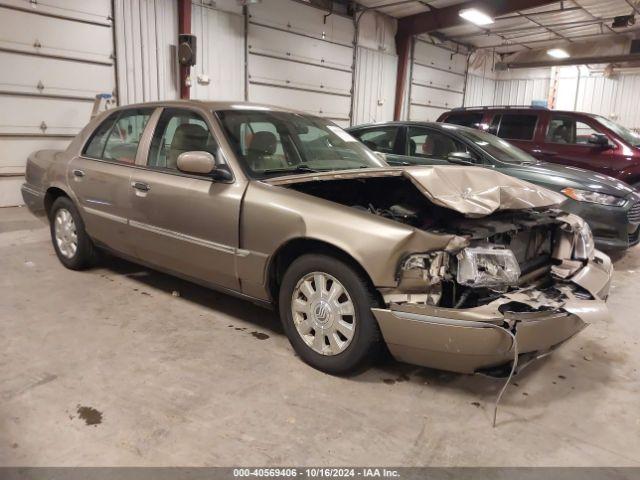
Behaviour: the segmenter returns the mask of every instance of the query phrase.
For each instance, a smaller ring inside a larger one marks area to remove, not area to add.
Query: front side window
[[[267,178],[273,176],[319,171],[326,171],[387,166],[355,138],[335,124],[320,118],[302,114],[264,110],[238,109],[236,110],[223,110],[215,112],[236,155],[251,178]]]
[[[163,110],[155,130],[151,145],[147,164],[151,167],[163,169],[177,170],[177,160],[180,154],[191,151],[207,151],[216,157],[217,145],[204,119],[198,114],[189,110],[169,108]]]
[[[369,128],[365,130],[356,131],[351,133],[369,148],[375,151],[381,152],[386,154],[390,154],[394,153],[395,144],[397,131],[397,127],[379,127],[374,128]]]
[[[597,132],[587,124],[569,117],[553,116],[549,124],[546,137],[546,141],[550,143],[561,144],[584,145],[589,145],[588,141],[590,136]]]
[[[593,116],[596,120],[607,128],[615,133],[628,143],[636,147],[640,147],[640,134],[625,127],[605,117],[597,115],[598,116]]]
[[[497,133],[498,137],[513,140],[533,140],[535,129],[537,122],[537,115],[524,115],[502,114]]]
[[[425,128],[412,126],[408,128],[408,143],[407,147],[409,156],[427,158],[431,158],[446,159],[451,153],[460,152],[467,152],[466,146],[441,132]]]
[[[153,109],[133,109],[131,110],[124,110],[109,117],[98,127],[85,147],[83,154],[88,157],[131,164],[135,162],[139,142]]]

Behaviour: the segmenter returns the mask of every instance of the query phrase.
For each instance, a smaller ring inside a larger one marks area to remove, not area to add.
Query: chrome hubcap
[[[306,275],[297,283],[292,296],[292,315],[297,332],[307,345],[316,352],[323,355],[337,355],[347,348],[354,336],[356,324],[356,318],[354,305],[346,289],[336,278],[328,274],[320,272],[313,272]]]
[[[75,223],[71,214],[68,210],[62,208],[57,210],[54,222],[54,227],[55,239],[58,249],[63,256],[67,258],[73,258],[77,250],[77,233]]]

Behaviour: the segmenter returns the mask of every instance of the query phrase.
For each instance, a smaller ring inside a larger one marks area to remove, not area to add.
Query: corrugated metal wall
[[[473,74],[469,74],[467,78],[464,106],[485,106],[492,105],[495,103],[494,99],[496,87],[496,79],[485,77]]]
[[[178,30],[177,25],[177,2],[173,0],[115,0],[115,24],[119,103],[124,104],[178,98],[178,82],[176,52]]]
[[[192,6],[192,32],[197,38],[196,64],[191,70],[191,98],[198,99],[243,101],[245,96],[244,62],[245,58],[244,21],[241,7],[234,3],[227,5],[220,2],[215,3],[216,8],[198,0],[194,0]]]
[[[397,67],[397,58],[394,39],[397,26],[397,22],[389,17],[372,11],[368,11],[362,14],[359,20],[358,31],[358,40],[355,77],[354,108],[352,121],[353,125],[391,120],[393,116]]]
[[[558,91],[556,101],[556,108],[560,110],[576,110],[603,115],[628,127],[640,131],[640,72],[636,71],[617,73],[607,78],[600,72],[593,72],[585,67],[567,67],[558,70]]]
[[[495,105],[531,105],[533,100],[547,100],[549,91],[550,81],[550,70],[546,69],[543,71],[536,70],[526,71],[517,71],[513,73],[508,72],[499,74],[496,83],[494,98],[493,100]]]

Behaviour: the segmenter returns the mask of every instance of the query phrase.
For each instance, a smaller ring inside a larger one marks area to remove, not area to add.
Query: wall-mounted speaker
[[[179,34],[178,55],[178,60],[181,65],[188,66],[192,66],[196,64],[196,36],[189,34]]]

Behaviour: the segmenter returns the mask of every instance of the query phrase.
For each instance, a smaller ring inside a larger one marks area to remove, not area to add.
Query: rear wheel
[[[300,257],[293,262],[284,275],[279,296],[280,315],[287,335],[294,349],[305,362],[318,369],[331,374],[345,374],[365,366],[373,360],[380,350],[381,340],[377,323],[370,309],[379,306],[374,293],[362,275],[346,263],[330,256],[317,254],[309,254]]]
[[[95,248],[91,240],[84,229],[84,224],[73,202],[67,197],[59,197],[54,202],[51,208],[50,215],[50,226],[52,242],[56,253],[59,259],[64,266],[70,269],[79,270],[89,267],[92,263],[95,257]]]

